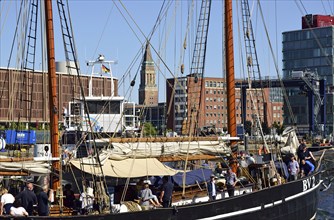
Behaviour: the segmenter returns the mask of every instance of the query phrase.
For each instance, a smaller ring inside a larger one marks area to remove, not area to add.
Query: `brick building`
[[[0,105],[0,123],[13,122],[30,122],[49,123],[49,109],[48,102],[49,98],[48,83],[48,78],[47,73],[38,71],[34,72],[17,70],[15,69],[4,69],[0,69],[1,94]],[[59,120],[63,120],[62,115],[62,106],[68,106],[68,102],[80,97],[79,81],[76,74],[71,75],[66,73],[57,72],[57,94],[58,102]],[[111,96],[111,78],[107,76],[93,76],[93,95],[100,96]],[[89,75],[81,75],[81,80],[85,94],[88,94],[88,83],[91,76]],[[118,96],[118,80],[113,77],[114,85],[114,95]]]
[[[194,128],[200,128],[213,126],[219,129],[226,131],[228,121],[226,87],[225,79],[221,78],[214,78],[208,77],[199,79],[196,84],[194,77],[188,76],[175,79],[167,79],[166,92],[167,95],[166,100],[167,129],[171,129],[180,134],[189,134],[190,130],[195,131]],[[283,102],[282,95],[277,88],[267,88],[263,89],[257,89],[247,90],[246,101],[246,120],[254,123],[257,113],[261,122],[266,119],[270,127],[275,121],[282,124],[283,118]],[[236,116],[237,124],[242,124],[241,103],[241,92],[240,88],[236,88]],[[251,91],[254,103],[252,104]],[[255,108],[259,109],[257,112]]]

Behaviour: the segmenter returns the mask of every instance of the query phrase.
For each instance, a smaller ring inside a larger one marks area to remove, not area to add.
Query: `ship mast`
[[[54,158],[59,158],[59,152],[58,139],[59,141],[58,132],[58,113],[57,90],[56,72],[55,59],[54,34],[53,22],[52,5],[52,0],[46,0],[45,3],[46,32],[47,41],[47,49],[48,71],[49,95],[49,103],[50,125],[51,151]],[[52,178],[52,189],[57,190],[60,186],[60,178]],[[53,162],[53,167],[56,172],[60,171],[60,163],[58,160]]]
[[[228,125],[228,131],[231,137],[237,137],[236,126],[235,103],[235,88],[234,65],[234,61],[233,38],[232,5],[232,0],[226,0],[225,3],[225,20],[224,18],[225,23],[224,28],[225,26],[225,48],[226,52],[225,57],[226,68],[227,74],[226,72],[227,99],[227,103]],[[235,172],[237,167],[236,160],[237,152],[236,141],[231,141],[232,158],[231,169]]]

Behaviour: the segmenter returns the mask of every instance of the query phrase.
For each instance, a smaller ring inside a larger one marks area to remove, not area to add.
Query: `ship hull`
[[[320,187],[321,184],[320,173],[317,173],[305,178],[285,184],[268,188],[258,191],[220,200],[192,204],[170,208],[162,208],[146,211],[130,212],[113,214],[80,216],[58,216],[48,217],[48,219],[69,219],[82,220],[86,219],[103,220],[125,220],[134,219],[155,220],[159,219],[174,220],[180,220],[201,219],[205,220],[226,219],[240,220],[243,219],[271,219],[278,220],[313,219],[316,214],[318,204]],[[42,219],[42,217],[35,216],[30,219]]]

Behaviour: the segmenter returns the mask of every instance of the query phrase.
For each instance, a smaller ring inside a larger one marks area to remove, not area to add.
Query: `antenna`
[[[116,64],[119,62],[113,60],[109,61],[105,60],[105,56],[103,54],[99,54],[98,58],[96,60],[92,61],[87,61],[87,66],[92,66],[91,77],[90,75],[89,84],[89,97],[91,97],[93,96],[92,91],[92,78],[95,73],[94,74],[94,69],[95,65],[99,65],[99,70],[98,74],[101,76],[104,74],[110,74],[111,82],[111,96],[115,95],[114,94],[114,86],[113,77],[112,73],[111,64]]]

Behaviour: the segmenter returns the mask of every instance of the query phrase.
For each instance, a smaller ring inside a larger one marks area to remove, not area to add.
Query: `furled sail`
[[[104,161],[104,163],[100,166],[95,163],[89,163],[89,160],[83,160],[87,163],[83,163],[80,159],[71,160],[71,164],[75,166],[76,168],[88,173],[99,176],[102,176],[102,171],[105,176],[121,178],[133,178],[147,176],[162,176],[166,175],[168,176],[175,175],[178,171],[171,168],[165,165],[156,159],[154,158],[148,158],[144,159],[140,158],[141,159],[135,159],[113,160],[109,159]]]

